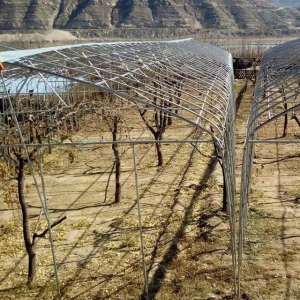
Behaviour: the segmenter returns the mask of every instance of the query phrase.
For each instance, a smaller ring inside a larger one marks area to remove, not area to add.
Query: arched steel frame
[[[261,63],[261,68],[258,75],[252,104],[250,114],[248,121],[243,160],[241,188],[240,203],[239,260],[239,269],[241,269],[243,248],[246,233],[248,202],[249,192],[251,181],[251,174],[253,162],[255,143],[265,144],[276,143],[299,143],[300,139],[285,139],[284,137],[263,139],[257,137],[259,130],[291,112],[293,114],[300,109],[300,38],[280,45],[270,49],[264,56]]]
[[[51,112],[66,111],[73,104],[63,96],[65,90],[80,84],[92,87],[100,91],[111,94],[122,100],[130,101],[141,107],[155,107],[174,117],[178,117],[206,134],[214,145],[223,167],[228,203],[227,207],[230,218],[231,241],[234,275],[236,279],[237,272],[236,261],[235,200],[235,138],[234,134],[235,112],[232,59],[229,53],[217,47],[195,41],[191,39],[182,40],[135,42],[93,43],[35,49],[0,52],[0,60],[5,63],[6,69],[2,74],[2,89],[0,93],[3,100],[1,115],[4,116],[8,111],[15,116],[14,120],[18,122],[17,115],[32,114],[41,118],[48,118]],[[5,102],[12,94],[16,99],[29,92],[39,96],[39,107],[33,107],[23,102],[20,106]],[[44,101],[43,96],[46,92],[55,95],[55,100],[50,103]],[[153,96],[163,101],[164,105],[159,102],[153,102]],[[20,144],[26,146],[25,142],[21,140]],[[1,127],[6,125],[1,121]],[[136,144],[141,141],[131,141]]]

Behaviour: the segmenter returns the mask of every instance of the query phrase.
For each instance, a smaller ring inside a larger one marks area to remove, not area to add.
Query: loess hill
[[[96,0],[0,0],[0,31],[21,30],[46,30],[55,28],[60,29],[88,29],[141,28],[169,28],[173,29],[184,28],[188,30],[215,30],[234,33],[251,33],[294,32],[300,29],[300,9],[295,8],[279,7],[266,0],[142,0],[116,0],[110,1]]]

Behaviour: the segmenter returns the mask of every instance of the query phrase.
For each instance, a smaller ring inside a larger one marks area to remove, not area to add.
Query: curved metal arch
[[[220,48],[186,39],[162,42],[151,41],[147,42],[94,43],[27,50],[1,52],[2,61],[18,66],[36,70],[42,73],[49,74],[87,84],[94,84],[89,78],[98,76],[99,82],[97,86],[105,91],[117,94],[120,92],[112,90],[112,84],[124,85],[125,80],[128,88],[137,89],[133,86],[139,81],[135,77],[143,76],[143,69],[147,70],[147,63],[151,72],[155,72],[163,76],[164,71],[158,68],[167,65],[175,77],[182,75],[182,80],[190,81],[191,89],[196,85],[210,91],[205,97],[198,96],[183,90],[182,94],[187,98],[182,97],[180,107],[177,103],[179,99],[173,94],[173,100],[164,99],[174,106],[194,115],[189,117],[189,123],[193,124],[210,134],[214,139],[219,141],[220,145],[224,145],[224,134],[228,109],[228,105],[233,105],[232,96],[230,91],[232,84],[232,66],[231,55]],[[210,124],[205,128],[201,127],[201,122],[196,122],[197,118],[203,119],[203,123]],[[114,55],[122,59],[124,66],[114,60]],[[215,133],[211,132],[210,126],[216,129]],[[147,96],[151,97],[151,87],[148,86],[150,92]],[[152,86],[152,93],[158,92]],[[165,94],[169,93],[165,85]],[[151,105],[151,98],[146,104]],[[144,80],[150,80],[145,75]],[[112,74],[119,78],[112,78]],[[191,100],[187,101],[188,96]]]
[[[258,104],[253,108],[253,112],[252,116],[250,116],[248,124],[248,127],[251,123],[256,122],[257,124],[257,120],[266,113],[273,109],[273,108],[277,108],[280,104],[287,102],[292,102],[288,100],[292,100],[295,101],[298,94],[297,89],[295,90],[291,90],[292,94],[287,96],[285,94],[284,98],[282,94],[279,90],[269,95],[269,99],[268,103],[262,102],[264,103]],[[285,111],[286,110],[281,110],[283,111],[279,112],[275,115],[270,118],[266,120],[262,120],[261,124],[256,126],[256,130],[262,127],[266,124],[270,122],[270,119],[276,119],[277,114],[278,116],[284,115]],[[293,85],[298,82],[295,79],[291,84],[284,86],[287,88],[292,85]],[[294,106],[296,107],[298,104],[295,103]],[[300,77],[300,72],[299,75]]]
[[[187,39],[186,40],[112,43],[94,43],[65,46],[28,50],[12,51],[0,53],[1,59],[11,67],[3,73],[4,80],[8,86],[13,78],[30,78],[30,72],[44,76],[49,79],[53,76],[65,80],[67,85],[77,83],[87,85],[104,92],[115,95],[119,99],[154,107],[183,120],[194,127],[207,133],[212,139],[223,166],[224,174],[224,183],[226,187],[231,236],[231,246],[234,275],[236,279],[236,260],[235,205],[234,201],[235,193],[234,132],[235,106],[233,95],[233,73],[232,58],[229,53],[217,47]],[[182,93],[181,98],[175,95],[169,100],[171,85],[162,81],[167,77],[178,82],[183,81],[183,87],[175,87]],[[158,77],[154,81],[161,81],[161,85],[164,91],[164,95],[159,95],[159,89],[154,86],[148,71]],[[57,112],[69,108],[68,103],[57,101]],[[154,102],[153,96],[158,97],[162,103],[167,102],[172,105],[172,109]],[[135,94],[133,95],[116,87],[127,87]],[[183,114],[174,113],[176,108],[180,109]],[[46,117],[45,110],[40,114],[40,110],[35,112]],[[49,104],[44,106],[49,110]],[[57,99],[60,93],[56,93]]]
[[[291,111],[298,111],[300,107],[300,39],[285,43],[270,49],[264,56],[261,63],[261,68],[258,75],[254,93],[254,97],[248,121],[244,152],[240,194],[239,243],[238,266],[240,276],[242,262],[243,248],[245,240],[247,224],[247,218],[248,202],[255,143],[255,138],[259,130],[265,126],[273,122],[279,118],[286,115]]]
[[[224,112],[220,109],[217,107],[214,108],[219,111],[220,115],[215,115],[211,113],[208,109],[203,109],[206,113],[211,115],[212,118],[215,118],[220,121],[219,118],[221,116],[223,120],[225,117]],[[132,76],[128,77],[127,76],[127,80],[130,80],[130,77],[132,77],[132,81],[135,82],[139,82],[139,80],[132,75],[139,75],[143,76],[147,78],[150,78],[150,76],[146,75],[142,68],[141,67],[138,71],[142,73],[143,74],[128,74]],[[194,100],[199,100],[194,95],[190,94],[183,90],[182,94],[186,93],[189,97],[196,99]],[[201,101],[203,105],[203,102],[209,107],[213,105],[204,99],[201,100]],[[193,103],[192,105],[200,109],[201,104]],[[125,85],[124,83],[119,81],[113,80],[115,83]],[[157,75],[161,75],[159,73],[153,70],[149,70],[152,72]],[[165,94],[171,95],[170,91],[165,90],[164,93]],[[152,82],[158,82],[156,83],[160,82],[154,78],[153,77]],[[211,125],[215,127],[217,127],[217,126],[213,121]],[[175,95],[172,95],[172,97],[176,98],[180,98]],[[106,79],[106,81],[112,81],[112,79]],[[217,103],[218,99],[213,98]],[[185,102],[185,100],[181,98],[181,101]],[[177,80],[172,78],[172,82],[173,81]],[[208,95],[207,97],[213,97],[209,95]],[[119,70],[122,70],[121,66]],[[148,85],[148,87],[153,87],[149,85]],[[165,87],[169,89],[171,88],[169,87]],[[158,95],[157,98],[161,98]],[[164,101],[171,102],[167,100],[166,100]],[[194,87],[190,87],[188,88],[192,88]],[[113,74],[117,75],[116,73]],[[178,76],[178,74],[175,75]],[[146,84],[143,85],[146,86]],[[130,85],[127,86],[130,87]],[[185,80],[187,79],[186,77]],[[209,118],[208,121],[210,120]]]

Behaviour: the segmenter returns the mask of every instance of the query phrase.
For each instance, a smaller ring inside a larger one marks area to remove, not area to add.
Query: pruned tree
[[[163,90],[162,85],[157,82],[159,81],[153,81],[154,90],[154,94],[152,98],[153,109],[143,109],[139,108],[139,113],[144,123],[149,130],[152,134],[156,142],[155,144],[157,156],[157,166],[163,166],[163,154],[161,148],[161,144],[160,142],[163,138],[163,136],[168,126],[169,126],[173,123],[170,120],[171,116],[173,96],[169,94],[164,94]]]
[[[282,137],[286,137],[287,136],[288,126],[288,106],[287,99],[285,91],[285,88],[283,84],[281,88],[279,91],[281,94],[283,98],[283,107],[286,112],[284,115],[284,121]]]
[[[300,89],[300,82],[299,82],[295,91],[295,94],[293,98],[293,105],[296,106],[297,100],[298,97],[299,99]],[[298,117],[297,116],[295,109],[292,110],[292,115],[291,119],[295,121],[300,128],[300,121]]]
[[[169,88],[169,99],[170,101],[174,101],[177,104],[172,108],[170,104],[169,107],[170,111],[174,112],[175,116],[179,114],[179,111],[178,107],[181,103],[181,99],[182,95],[183,87],[184,82],[183,77],[174,75],[173,78],[167,79],[165,81]],[[172,125],[172,121],[173,119],[171,115],[169,113],[168,121],[168,125]]]
[[[113,142],[112,147],[114,158],[114,162],[112,170],[116,171],[115,172],[115,184],[114,203],[119,203],[121,199],[121,181],[120,183],[121,175],[121,159],[120,155],[119,146],[117,142],[118,140],[118,136],[121,130],[122,120],[120,108],[122,105],[121,101],[117,102],[112,95],[107,95],[103,100],[105,106],[104,110],[102,107],[102,117],[111,133]]]
[[[145,110],[139,110],[140,115],[145,124],[150,131],[153,135],[155,140],[156,140],[156,144],[155,144],[157,156],[157,166],[162,166],[163,164],[163,155],[162,153],[160,141],[163,139],[163,135],[166,129],[168,124],[167,119],[168,121],[168,115],[164,112],[158,109],[154,109],[153,115],[154,123],[153,121],[154,124],[151,123],[151,120],[147,120],[147,114],[148,110],[144,109]]]
[[[44,229],[41,233],[31,231],[30,224],[30,215],[28,209],[28,203],[25,194],[25,181],[28,167],[31,163],[32,167],[39,162],[39,149],[37,146],[30,149],[23,148],[23,146],[12,146],[1,150],[2,157],[9,165],[14,166],[15,172],[14,171],[15,177],[17,189],[16,189],[18,201],[22,216],[22,225],[23,237],[25,248],[28,258],[28,268],[27,283],[28,287],[32,287],[36,276],[37,256],[36,250],[37,242],[49,232],[49,228]],[[30,133],[28,141],[34,143],[41,142],[41,136],[42,132],[36,122],[33,122],[32,117],[27,124]],[[13,135],[9,135],[5,139],[4,143],[12,144],[18,140]],[[54,227],[61,223],[66,218],[65,216],[51,224],[51,227]]]
[[[48,227],[38,232],[32,229],[25,188],[27,174],[33,174],[39,167],[46,148],[38,146],[44,142],[49,143],[53,137],[61,140],[61,136],[77,130],[78,122],[74,115],[83,113],[82,106],[85,103],[79,98],[68,106],[61,105],[60,102],[54,101],[53,95],[43,96],[42,100],[30,90],[22,95],[12,95],[7,92],[0,101],[2,101],[1,118],[0,146],[7,145],[0,148],[0,160],[5,164],[10,166],[10,171],[15,180],[17,200],[21,211],[21,219],[24,244],[28,259],[28,266],[27,283],[28,287],[32,287],[36,278],[37,268],[37,253],[36,248],[39,240],[49,234],[51,229],[58,225],[67,218],[64,216],[58,219],[51,224],[48,223]],[[58,105],[52,110],[46,114],[42,111],[52,105]],[[73,124],[76,119],[76,126]]]
[[[223,189],[222,206],[222,210],[223,212],[227,212],[227,207],[228,209],[227,202],[227,192],[226,175],[225,168],[223,158],[221,154],[218,146],[215,140],[213,142],[214,150],[214,154],[213,154],[216,158],[221,168],[222,173],[223,185]],[[211,132],[214,133],[214,130],[211,126]]]

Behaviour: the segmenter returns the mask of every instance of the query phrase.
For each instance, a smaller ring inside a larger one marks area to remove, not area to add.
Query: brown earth
[[[298,144],[258,144],[255,148],[255,155],[251,187],[248,232],[248,239],[245,252],[243,273],[242,288],[252,299],[300,299],[300,257],[299,253],[300,243],[300,209],[298,200],[300,195],[299,183],[300,179],[299,171],[300,167],[299,159],[300,155]],[[240,144],[238,148],[238,164],[241,164],[242,158],[241,151],[245,133],[244,128],[249,111],[250,105],[249,100],[253,89],[249,89],[239,111],[237,123],[244,126],[237,126],[237,140]],[[274,138],[282,136],[284,120],[280,119],[265,128],[258,133],[258,138]],[[300,131],[294,120],[290,120],[287,139],[293,139]]]
[[[189,0],[142,1],[138,0],[97,1],[77,0],[44,0],[40,1],[32,0],[1,0],[0,5],[0,30],[22,32],[28,31],[60,29],[65,30],[97,30],[105,32],[110,32],[110,36],[116,36],[124,31],[124,37],[131,36],[132,30],[141,32],[149,37],[154,33],[153,29],[158,29],[162,34],[166,28],[175,34],[186,28],[188,34],[199,30],[204,33],[208,31],[238,34],[288,34],[299,30],[299,10],[274,6],[270,1],[264,0],[201,0],[197,1]]]
[[[136,145],[145,250],[151,299],[230,299],[232,292],[232,276],[229,244],[228,219],[221,211],[222,187],[221,172],[218,165],[213,173],[215,162],[211,147],[205,144],[199,145],[200,153],[188,144],[180,145],[171,144],[163,146],[165,162],[163,167],[157,169],[154,147],[150,145]],[[70,149],[58,148],[45,158],[45,175],[51,220],[66,214],[67,219],[53,230],[63,299],[138,299],[143,293],[143,272],[141,260],[132,151],[129,146],[122,146],[122,199],[120,204],[111,205],[113,197],[113,180],[111,181],[105,202],[105,188],[112,165],[112,156],[110,146]],[[290,145],[276,147],[259,145],[257,148],[252,188],[248,232],[242,287],[245,299],[299,299],[299,238],[300,232],[298,195],[300,197],[297,172],[300,158],[285,159],[286,154],[297,154],[297,147]],[[56,293],[50,249],[47,239],[40,240],[38,247],[38,276],[34,287],[29,291],[26,286],[26,265],[18,210],[0,201],[0,208],[0,245],[2,266],[0,272],[0,299],[53,299]],[[237,135],[238,179],[246,123],[253,89],[251,85],[242,99],[237,118]],[[28,175],[26,182],[27,188],[27,200],[30,206],[32,229],[37,225],[40,231],[45,225],[43,216],[41,224],[37,223],[40,207],[31,179]],[[127,126],[131,136],[148,137],[148,133],[135,114],[131,113]],[[187,137],[192,130],[182,122],[177,120],[168,131],[166,138]],[[93,124],[80,133],[87,139],[94,139],[98,135]],[[274,133],[275,126],[263,134]],[[237,91],[241,88],[243,82],[237,82]],[[278,122],[277,127],[280,133],[282,123]],[[110,137],[106,132],[104,138]],[[276,162],[280,156],[282,161]]]

